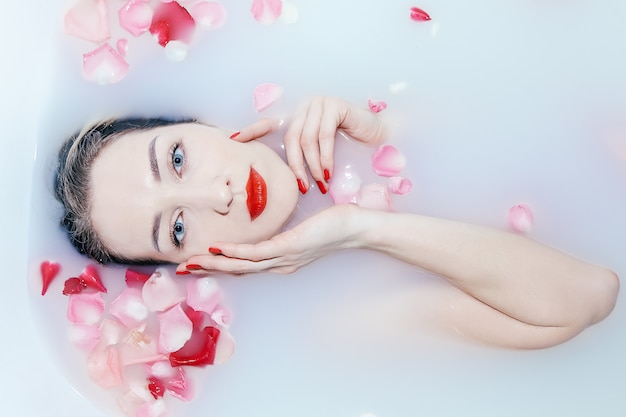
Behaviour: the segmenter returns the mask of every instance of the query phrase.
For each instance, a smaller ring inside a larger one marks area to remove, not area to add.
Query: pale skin
[[[455,295],[459,309],[455,314],[453,325],[470,336],[489,343],[516,348],[540,348],[559,344],[573,337],[589,326],[605,318],[614,307],[619,289],[619,279],[613,271],[580,260],[525,237],[484,227],[408,213],[393,213],[369,210],[353,205],[337,205],[327,209],[291,229],[255,244],[236,244],[228,242],[207,242],[219,255],[211,253],[199,254],[178,265],[177,272],[204,274],[213,270],[238,274],[265,271],[280,273],[290,273],[329,253],[345,249],[363,249],[377,251],[444,278],[463,292]],[[386,140],[386,129],[376,115],[337,98],[321,97],[314,99],[295,116],[285,136],[285,144],[289,167],[293,173],[309,189],[307,169],[315,181],[327,185],[328,175],[332,177],[334,137],[338,128],[357,140],[374,145]],[[271,131],[272,122],[262,120],[242,130],[233,140],[244,142],[255,140]]]

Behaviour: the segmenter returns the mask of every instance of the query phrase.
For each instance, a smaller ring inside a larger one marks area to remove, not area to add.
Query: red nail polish
[[[192,273],[189,271],[184,271],[186,270],[180,271],[177,270],[176,273],[176,275],[186,275]]]
[[[197,264],[187,264],[186,267],[187,270],[198,270],[203,269],[201,265]]]
[[[322,194],[326,194],[327,191],[324,184],[320,181],[316,181],[317,184]]]
[[[299,179],[297,179],[298,186],[301,193],[304,194],[308,191],[305,184],[303,180]]]
[[[240,135],[240,133],[242,132],[238,131],[236,132],[229,136],[231,137],[228,138],[232,139],[235,139],[236,137]]]
[[[222,253],[222,252],[219,248],[211,247],[207,250],[212,254],[217,255],[221,255]]]
[[[331,178],[330,173],[328,169],[324,169],[324,178],[327,183],[330,179]]]

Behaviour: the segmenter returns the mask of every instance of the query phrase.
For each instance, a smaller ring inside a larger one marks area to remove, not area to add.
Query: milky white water
[[[61,277],[45,298],[39,295],[38,261],[56,258],[68,269],[86,262],[73,252],[56,226],[58,210],[51,196],[50,172],[60,141],[86,121],[116,113],[192,115],[235,130],[259,118],[252,104],[252,91],[259,83],[272,82],[285,88],[282,99],[263,114],[284,118],[301,100],[314,94],[337,95],[365,106],[369,97],[387,101],[388,107],[382,114],[394,125],[391,142],[409,158],[404,174],[414,182],[413,193],[396,199],[396,208],[506,229],[508,208],[523,201],[533,209],[535,223],[530,236],[625,275],[626,195],[626,59],[624,52],[626,5],[616,0],[602,2],[553,0],[389,2],[319,0],[315,2],[293,2],[300,14],[297,23],[263,26],[250,18],[248,2],[224,2],[229,17],[223,28],[200,35],[181,64],[168,61],[149,37],[135,40],[129,53],[130,70],[123,82],[104,87],[85,82],[79,72],[83,44],[62,35],[63,1],[47,7],[57,24],[47,23],[31,45],[49,44],[49,62],[35,62],[42,78],[41,111],[34,112],[26,105],[6,105],[8,138],[25,134],[37,150],[33,171],[30,155],[20,154],[19,169],[33,177],[33,185],[14,186],[15,172],[10,164],[4,176],[9,191],[19,190],[21,208],[7,206],[7,222],[29,209],[21,225],[30,229],[29,239],[3,245],[11,263],[4,294],[28,294],[8,301],[7,312],[30,305],[33,325],[8,324],[6,372],[18,379],[4,382],[7,404],[38,416],[40,409],[57,416],[78,408],[84,413],[117,412],[116,405],[86,378],[65,335],[65,299],[60,295]],[[236,318],[231,330],[238,344],[234,357],[225,365],[204,370],[205,381],[195,400],[185,407],[185,416],[356,416],[369,412],[379,416],[621,416],[625,413],[623,377],[626,373],[623,294],[612,316],[561,346],[541,351],[511,351],[478,346],[453,335],[452,329],[432,329],[430,312],[445,284],[376,254],[357,252],[332,255],[290,276],[261,275],[220,281]],[[365,177],[369,171],[369,151],[341,142],[337,164],[354,164]],[[328,204],[329,200],[310,192],[300,203],[303,212]],[[41,402],[49,403],[57,389],[64,405],[34,406],[32,391],[44,391]],[[409,19],[409,7],[420,6],[434,18],[421,24]],[[418,320],[407,319],[406,296],[415,296]],[[28,268],[12,263],[27,250]],[[28,85],[28,72],[14,71],[12,76]],[[84,403],[63,386],[70,385],[89,401]],[[27,289],[12,281],[27,274]],[[12,359],[35,355],[31,363]],[[30,52],[15,48],[31,60]]]

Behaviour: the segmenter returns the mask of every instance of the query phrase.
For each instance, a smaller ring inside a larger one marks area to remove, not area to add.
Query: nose
[[[221,215],[225,215],[230,212],[233,201],[233,193],[230,186],[230,181],[222,177],[217,177],[208,181],[193,183],[189,182],[180,184],[173,185],[173,189],[170,195],[171,199],[171,204],[178,206],[179,205],[201,209],[207,209],[212,210]]]

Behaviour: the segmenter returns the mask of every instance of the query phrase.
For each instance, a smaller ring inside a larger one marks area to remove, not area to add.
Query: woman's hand
[[[189,272],[203,274],[210,272],[224,272],[236,274],[260,272],[291,273],[328,253],[343,249],[355,247],[358,245],[359,216],[360,208],[353,205],[337,205],[329,208],[313,216],[294,228],[275,236],[268,240],[254,244],[236,244],[224,242],[215,242],[206,255],[200,255],[192,256],[187,262],[177,267],[177,273],[182,274]]]
[[[306,192],[310,186],[305,167],[305,163],[323,193],[328,189],[327,184],[333,174],[334,160],[334,140],[338,129],[342,130],[348,135],[354,139],[367,144],[378,144],[386,139],[386,129],[376,114],[366,109],[355,106],[339,98],[333,97],[315,97],[298,111],[292,119],[284,139],[288,163],[298,180],[302,192]],[[245,142],[259,138],[273,130],[272,122],[268,119],[261,119],[231,137],[235,140]]]

